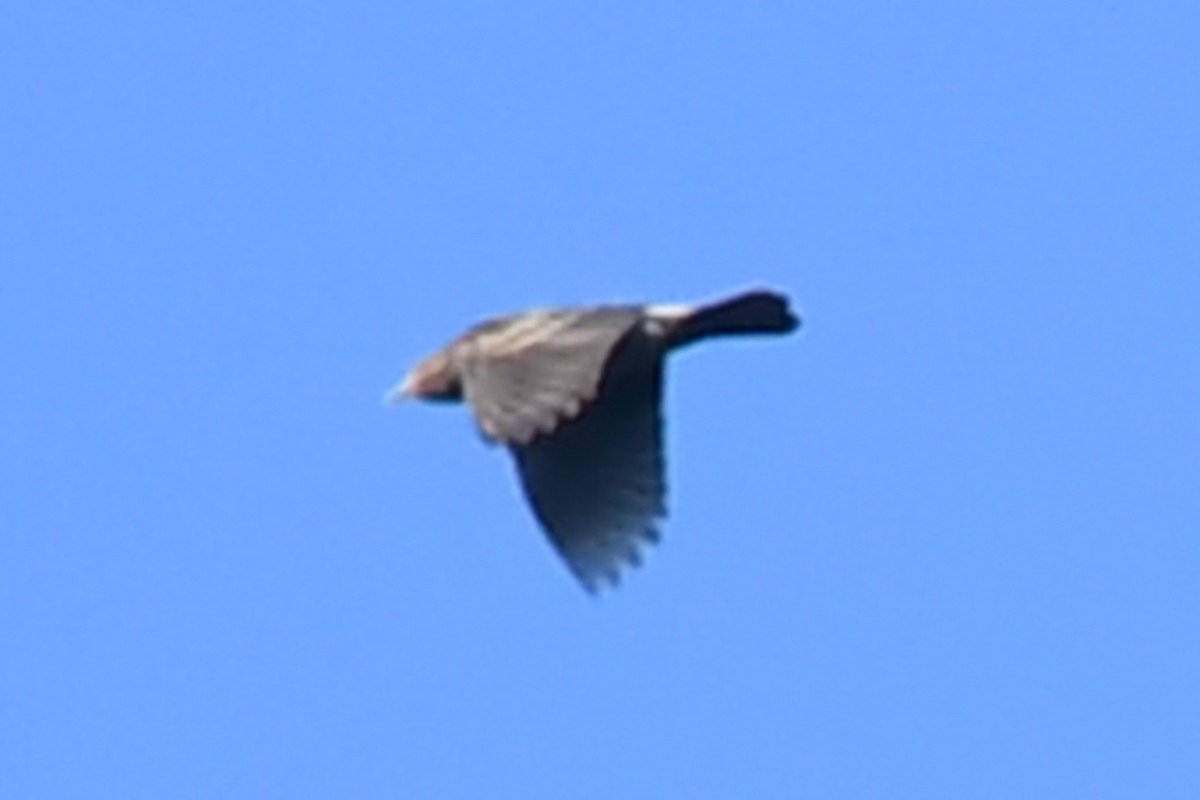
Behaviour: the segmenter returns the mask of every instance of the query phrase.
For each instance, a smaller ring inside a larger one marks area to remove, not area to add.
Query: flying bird
[[[662,416],[664,361],[668,354],[704,339],[726,335],[791,333],[800,325],[783,294],[758,289],[705,305],[620,305],[532,310],[481,322],[417,365],[389,395],[391,402],[408,399],[468,403],[484,440],[507,447],[513,458],[527,499],[541,525],[570,570],[589,592],[618,583],[622,567],[639,565],[644,548],[659,540],[659,522],[666,516]]]

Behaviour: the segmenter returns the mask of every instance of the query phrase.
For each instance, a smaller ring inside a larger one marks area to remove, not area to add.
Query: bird
[[[765,289],[753,289],[706,304],[620,304],[534,309],[482,321],[418,363],[385,398],[391,403],[410,400],[468,404],[485,442],[506,447],[513,458],[523,492],[538,522],[574,576],[590,594],[619,584],[624,569],[640,565],[644,552],[660,540],[660,524],[667,514],[662,404],[666,356],[713,337],[759,334],[788,335],[801,325],[785,294]]]

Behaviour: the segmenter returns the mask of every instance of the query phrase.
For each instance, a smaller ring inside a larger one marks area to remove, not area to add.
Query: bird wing
[[[511,447],[525,493],[546,533],[571,570],[589,591],[596,591],[603,583],[616,584],[622,566],[640,564],[642,547],[659,540],[657,523],[666,513],[661,403],[663,376],[662,354],[656,343],[632,334],[619,345],[594,401],[579,416],[561,424],[553,433]]]
[[[633,328],[641,316],[636,309],[615,307],[573,311],[537,311],[485,323],[465,336],[460,362],[465,398],[471,406],[483,434],[493,441],[521,445],[554,430],[562,420],[576,416],[596,395],[614,346]]]

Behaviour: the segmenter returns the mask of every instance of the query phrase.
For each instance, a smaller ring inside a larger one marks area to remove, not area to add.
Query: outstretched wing
[[[545,531],[574,574],[589,591],[595,591],[604,583],[616,584],[622,566],[639,564],[642,548],[658,540],[657,523],[666,513],[661,401],[663,378],[662,352],[656,343],[635,333],[625,338],[616,349],[595,398],[579,416],[561,424],[554,432],[511,447],[526,495]]]
[[[607,364],[615,346],[641,319],[638,309],[614,307],[572,311],[536,311],[483,324],[463,337],[463,350],[459,361],[465,396],[485,437],[508,444],[522,445],[556,429],[562,420],[574,417],[596,396]]]

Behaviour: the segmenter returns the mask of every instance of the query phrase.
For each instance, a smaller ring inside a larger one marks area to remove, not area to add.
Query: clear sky
[[[0,356],[0,798],[1198,798],[1200,787],[1200,14],[1194,3],[640,3],[9,3],[0,13]],[[382,405],[382,395],[412,363],[479,318],[524,307],[575,302],[703,299],[757,284],[787,290],[805,315],[800,336],[701,347],[672,361],[667,406],[672,513],[663,544],[617,592],[591,599],[569,576],[529,516],[505,453],[484,447],[462,409]]]

